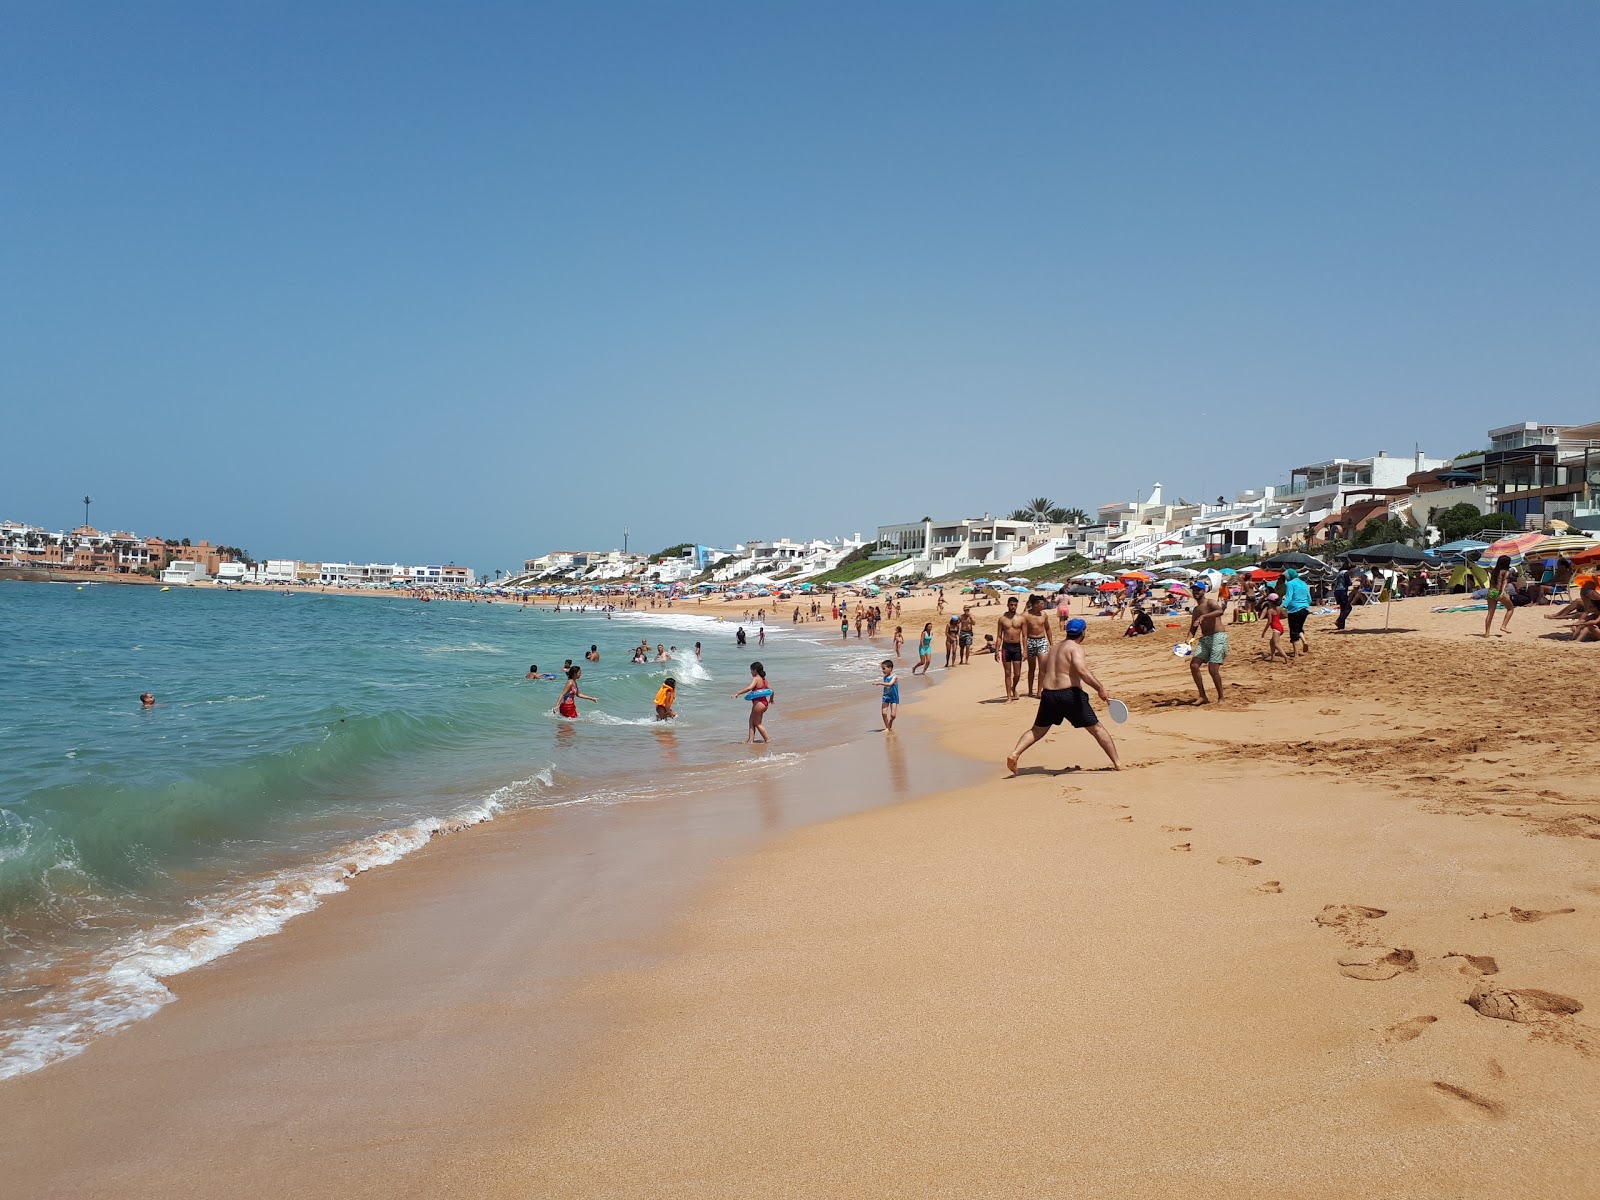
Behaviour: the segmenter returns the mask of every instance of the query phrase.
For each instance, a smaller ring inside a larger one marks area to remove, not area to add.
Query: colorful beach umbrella
[[[1592,538],[1582,535],[1565,534],[1547,537],[1525,553],[1530,558],[1552,558],[1563,554],[1570,555],[1575,552],[1580,552],[1600,545]]]
[[[1100,584],[1097,590],[1103,592],[1113,592],[1125,590],[1125,584],[1119,581],[1108,581]]]
[[[1149,573],[1139,570],[1121,572],[1120,578],[1124,580],[1136,580],[1142,582],[1152,582],[1154,577]]]
[[[1544,534],[1536,532],[1512,535],[1494,542],[1484,549],[1481,557],[1485,560],[1493,560],[1503,555],[1516,558],[1546,539]]]

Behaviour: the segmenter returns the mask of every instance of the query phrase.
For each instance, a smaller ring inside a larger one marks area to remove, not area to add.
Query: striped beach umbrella
[[[1568,555],[1597,547],[1598,543],[1592,538],[1574,533],[1547,537],[1525,552],[1529,558],[1550,558],[1564,554]]]
[[[1530,549],[1546,539],[1542,533],[1530,532],[1506,537],[1494,542],[1483,550],[1480,561],[1491,562],[1504,554],[1515,558],[1523,555]]]

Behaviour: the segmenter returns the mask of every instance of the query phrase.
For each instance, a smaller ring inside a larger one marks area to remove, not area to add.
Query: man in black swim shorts
[[[1001,648],[1000,659],[1003,669],[1007,700],[1012,701],[1018,699],[1017,692],[1023,660],[1023,622],[1017,611],[1017,597],[1013,595],[1008,597],[1006,609],[997,621],[997,633]]]
[[[1081,617],[1065,620],[1063,639],[1055,644],[1043,660],[1040,702],[1032,727],[1023,733],[1006,765],[1015,775],[1021,754],[1064,722],[1090,733],[1110,760],[1114,770],[1121,770],[1115,745],[1109,733],[1101,724],[1089,701],[1088,689],[1093,689],[1103,702],[1109,702],[1109,693],[1089,668],[1083,653],[1082,643],[1087,631],[1087,624]]]

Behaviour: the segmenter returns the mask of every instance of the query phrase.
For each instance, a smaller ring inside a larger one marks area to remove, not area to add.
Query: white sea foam
[[[288,921],[315,908],[323,896],[346,890],[352,877],[398,861],[440,834],[457,832],[489,820],[510,803],[526,802],[553,785],[552,766],[531,777],[505,785],[477,802],[443,817],[426,817],[350,844],[322,863],[275,874],[204,904],[193,918],[148,930],[97,956],[91,969],[67,988],[55,991],[34,1004],[40,1018],[23,1028],[0,1029],[0,1080],[29,1073],[54,1061],[81,1053],[94,1038],[119,1030],[150,1015],[175,998],[161,980],[213,961],[250,941],[278,932]]]
[[[472,642],[467,644],[424,647],[423,653],[431,654],[466,653],[477,653],[503,655],[507,653],[506,649],[477,642]]]

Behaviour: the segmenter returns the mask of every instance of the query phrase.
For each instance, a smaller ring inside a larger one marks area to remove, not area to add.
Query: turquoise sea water
[[[0,1078],[37,1068],[168,1002],[164,979],[274,930],[369,868],[394,863],[441,831],[450,832],[522,806],[638,802],[792,765],[795,737],[778,752],[743,747],[746,704],[728,697],[748,682],[748,662],[761,658],[779,690],[773,728],[781,730],[785,700],[840,698],[845,679],[870,678],[874,649],[834,645],[825,625],[770,625],[767,645],[734,646],[735,610],[719,625],[713,605],[615,615],[386,598],[0,582],[0,746]],[[567,657],[585,666],[582,690],[601,699],[571,723],[551,713],[560,684],[524,680],[529,665],[556,672]],[[679,719],[668,727],[653,721],[652,696],[668,673],[679,680]],[[641,639],[679,647],[679,662],[631,665],[628,651]],[[590,644],[601,646],[601,664],[581,663]],[[137,696],[148,689],[159,705],[143,710]]]

